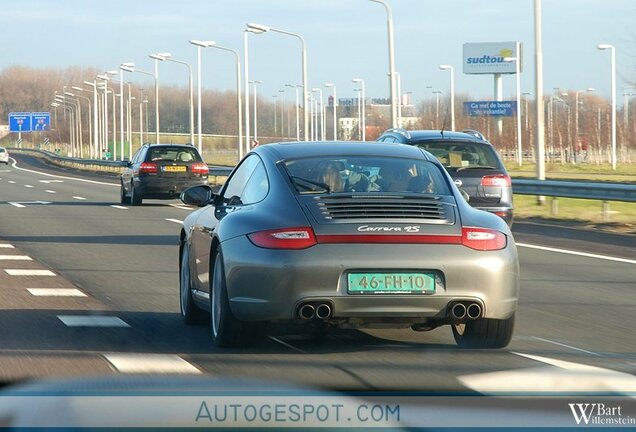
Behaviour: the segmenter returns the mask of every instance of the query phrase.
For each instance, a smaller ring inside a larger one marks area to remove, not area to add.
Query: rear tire
[[[141,195],[136,190],[134,183],[131,183],[131,192],[130,199],[132,206],[138,206],[142,205],[142,201],[143,199]]]
[[[206,313],[194,303],[192,296],[192,283],[189,265],[189,248],[185,243],[182,248],[181,256],[180,275],[180,303],[181,315],[186,325],[205,324]]]
[[[466,348],[502,348],[508,345],[512,337],[514,328],[515,314],[510,317],[502,320],[496,319],[481,318],[461,324],[453,324],[452,329],[454,338],[459,347]]]
[[[123,204],[130,204],[131,202],[131,198],[128,196],[126,194],[125,188],[123,183],[122,181],[120,188],[120,203]]]
[[[222,253],[219,249],[215,256],[212,278],[210,297],[210,330],[213,343],[218,347],[239,347],[253,344],[260,334],[259,329],[255,323],[241,321],[236,318],[231,310],[228,297]]]

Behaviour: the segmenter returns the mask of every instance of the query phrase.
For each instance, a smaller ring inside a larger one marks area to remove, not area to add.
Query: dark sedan
[[[145,144],[134,155],[131,161],[127,162],[121,177],[121,204],[141,205],[144,198],[163,199],[177,199],[182,191],[192,186],[208,184],[208,166],[203,160],[197,149],[189,145]]]
[[[506,223],[498,216],[470,208],[437,158],[416,146],[341,142],[271,144],[254,149],[241,161],[217,195],[206,185],[185,190],[181,198],[186,204],[203,206],[185,219],[180,239],[180,294],[182,315],[187,323],[198,322],[209,314],[212,339],[219,346],[236,346],[250,340],[270,322],[313,323],[313,327],[370,328],[407,328],[423,331],[450,324],[457,342],[464,347],[503,348],[511,339],[518,296],[518,260],[514,240]]]

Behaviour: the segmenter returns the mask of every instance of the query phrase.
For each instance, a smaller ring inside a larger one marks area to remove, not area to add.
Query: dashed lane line
[[[131,326],[120,318],[115,316],[93,315],[58,315],[57,318],[68,327],[111,327],[128,328]]]
[[[13,249],[14,247],[13,245],[9,244],[0,244],[0,248],[4,248]]]
[[[80,200],[86,200],[87,198],[79,196],[72,196],[73,199]]]
[[[50,270],[38,269],[3,269],[6,273],[12,276],[56,276],[56,274]]]
[[[28,256],[24,255],[0,255],[0,260],[20,261],[32,261],[32,258]]]
[[[154,373],[177,374],[199,374],[203,373],[199,369],[176,354],[154,354],[142,353],[138,354],[128,353],[111,353],[104,354],[104,358],[119,372],[124,373]]]
[[[8,183],[12,184],[16,184],[16,182],[11,180],[9,180]]]
[[[87,297],[87,295],[81,291],[77,289],[73,288],[27,288],[27,291],[34,296],[41,297]]]
[[[173,222],[179,224],[183,224],[183,221],[181,220],[169,218],[167,218],[164,220],[171,222]]]
[[[11,158],[12,162],[12,167],[18,170],[28,172],[35,173],[40,175],[62,179],[72,180],[89,183],[96,184],[111,186],[116,187],[120,187],[120,183],[111,183],[92,180],[73,177],[57,175],[53,174],[45,173],[40,171],[18,167],[15,159]]]
[[[34,188],[34,186],[29,184],[28,184],[23,185],[27,188]]]
[[[53,190],[45,190],[45,192],[50,194],[54,194],[57,192]]]
[[[128,210],[128,207],[126,207],[118,205],[111,205],[110,207],[117,209],[126,210]]]
[[[26,206],[24,205],[19,203],[13,202],[9,202],[9,204],[15,207],[19,208],[23,208]]]
[[[539,337],[533,336],[532,339],[538,340],[544,342],[563,347],[573,350],[596,356],[598,356],[602,357],[602,355],[598,353],[587,350],[569,345],[555,341]]]

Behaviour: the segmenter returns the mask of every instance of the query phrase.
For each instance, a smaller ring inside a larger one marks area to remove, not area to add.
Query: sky
[[[121,62],[135,62],[138,68],[152,72],[154,65],[148,54],[155,52],[170,52],[175,59],[190,62],[196,73],[196,49],[187,42],[191,39],[214,40],[217,44],[243,51],[243,30],[249,21],[301,34],[307,43],[309,87],[323,87],[326,82],[336,83],[338,97],[353,97],[356,86],[351,80],[356,76],[365,80],[367,97],[389,97],[386,13],[382,5],[366,0],[133,0],[31,0],[27,2],[2,0],[0,68],[16,65],[36,67],[94,66],[104,70],[117,69]],[[439,64],[455,65],[456,93],[470,93],[472,101],[493,98],[493,75],[466,75],[462,73],[462,45],[467,42],[519,41],[523,43],[522,91],[534,92],[534,37],[533,0],[388,0],[392,7],[395,26],[396,69],[401,75],[403,93],[412,92],[415,101],[433,98],[432,89],[448,93],[450,73],[438,69]],[[598,43],[610,43],[616,46],[619,105],[625,85],[636,82],[636,2],[632,0],[543,0],[544,90],[548,94],[555,88],[581,90],[591,87],[606,97],[610,92],[610,53],[596,49]],[[249,78],[262,80],[258,94],[271,97],[287,84],[299,84],[301,79],[300,45],[297,39],[272,32],[249,36]],[[235,89],[235,66],[232,54],[216,49],[203,49],[202,87],[227,91]],[[187,85],[186,68],[174,63],[162,63],[160,67],[160,84]],[[515,90],[514,74],[504,77],[504,95],[511,98]],[[135,73],[127,79],[142,83],[147,77]]]

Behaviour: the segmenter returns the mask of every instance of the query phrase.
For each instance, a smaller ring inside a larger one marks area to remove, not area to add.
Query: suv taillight
[[[247,236],[251,242],[257,246],[270,249],[306,249],[316,244],[316,237],[311,227],[296,227],[292,228],[287,228],[263,231],[252,233]]]
[[[481,186],[500,187],[511,187],[511,179],[508,175],[502,174],[498,174],[496,175],[490,175],[482,177],[481,182]]]
[[[483,251],[498,250],[505,248],[507,244],[507,240],[506,235],[498,231],[483,228],[469,227],[464,227],[462,230],[462,243],[463,245],[472,249]]]
[[[140,174],[144,174],[157,173],[158,169],[157,164],[149,162],[145,162],[141,164],[139,168],[139,172]]]
[[[197,174],[204,175],[208,175],[209,170],[207,164],[203,163],[195,163],[191,165],[191,169],[192,173]]]

